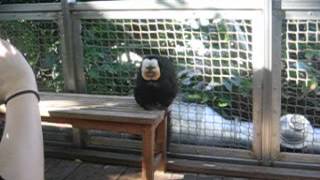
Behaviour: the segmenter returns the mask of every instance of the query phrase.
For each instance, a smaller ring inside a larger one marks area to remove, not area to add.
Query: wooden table
[[[54,93],[41,93],[40,112],[43,121],[55,123],[62,123],[71,124],[73,127],[85,129],[93,129],[135,134],[141,135],[143,140],[142,167],[142,179],[150,180],[154,180],[154,171],[159,167],[160,170],[165,170],[166,160],[166,153],[167,115],[166,111],[147,111],[138,106],[133,98],[134,97],[110,96],[75,94]],[[0,113],[5,114],[5,108],[0,108]],[[159,149],[155,152],[155,145],[158,145]]]

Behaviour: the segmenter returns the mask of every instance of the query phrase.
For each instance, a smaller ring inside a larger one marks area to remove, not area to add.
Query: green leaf
[[[307,84],[308,89],[309,91],[313,91],[313,90],[317,89],[318,85],[317,79],[310,79]]]
[[[217,101],[217,106],[221,108],[223,108],[229,106],[231,104],[231,100],[226,98],[218,98]]]
[[[200,94],[187,94],[185,98],[186,101],[189,102],[201,102],[201,98],[202,98]]]

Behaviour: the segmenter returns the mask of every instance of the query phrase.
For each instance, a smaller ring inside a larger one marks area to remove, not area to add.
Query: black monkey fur
[[[134,90],[134,96],[137,103],[142,107],[147,110],[159,109],[163,110],[170,106],[170,105],[176,96],[178,91],[178,86],[175,68],[171,61],[167,58],[159,56],[153,56],[145,56],[137,73],[136,84]],[[143,65],[145,59],[157,59],[160,71],[160,78],[156,80],[145,80],[142,75],[142,71]]]

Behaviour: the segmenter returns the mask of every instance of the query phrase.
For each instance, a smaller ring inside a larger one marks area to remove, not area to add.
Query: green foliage
[[[7,39],[19,49],[26,58],[29,63],[33,69],[38,83],[39,89],[45,91],[56,91],[58,92],[63,90],[63,80],[61,60],[60,53],[60,43],[58,30],[57,25],[51,22],[43,21],[1,21],[0,26],[0,37],[3,39]]]
[[[298,93],[297,94],[299,98],[303,98],[308,95],[317,94],[320,92],[320,89],[318,85],[320,77],[320,74],[315,65],[310,61],[303,62],[302,60],[298,61],[297,61],[295,66],[291,67],[290,68],[289,74],[287,76],[291,78],[304,80],[303,81],[295,82],[290,82],[293,80],[284,81],[283,83],[283,87],[286,91],[282,91],[282,96],[286,98],[296,98],[296,96],[292,96],[292,94]]]
[[[84,44],[84,68],[86,76],[87,86],[88,93],[106,94],[117,95],[125,95],[132,94],[132,90],[134,85],[134,77],[136,72],[136,68],[135,63],[131,60],[126,61],[128,62],[121,61],[120,56],[123,54],[130,52],[127,47],[128,45],[118,41],[117,39],[119,35],[115,32],[109,31],[112,29],[120,29],[123,27],[117,25],[110,22],[106,22],[105,27],[98,23],[89,25],[85,27],[86,29],[83,34]],[[101,46],[96,46],[96,41],[102,39],[109,39],[109,41],[107,42],[100,41]]]
[[[252,88],[252,79],[244,77],[237,76],[233,76],[227,79],[224,79],[222,83],[213,82],[212,78],[209,82],[204,79],[202,73],[199,71],[191,69],[186,69],[188,70],[183,70],[178,73],[179,82],[182,89],[184,101],[205,104],[216,107],[222,108],[226,108],[226,107],[230,108],[232,104],[232,94],[236,94],[243,97],[247,98],[251,98]]]

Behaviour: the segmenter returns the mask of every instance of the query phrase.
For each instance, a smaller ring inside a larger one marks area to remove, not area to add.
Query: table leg
[[[159,146],[160,148],[161,158],[162,156],[160,163],[159,169],[160,171],[164,171],[166,170],[167,154],[167,116],[165,116],[164,120],[160,123],[157,129],[156,136],[156,142]]]
[[[151,127],[152,128],[148,127],[149,128],[145,128],[143,136],[143,151],[142,170],[142,179],[145,180],[153,180],[154,178],[154,170],[153,166],[154,156],[155,136],[155,128]]]

